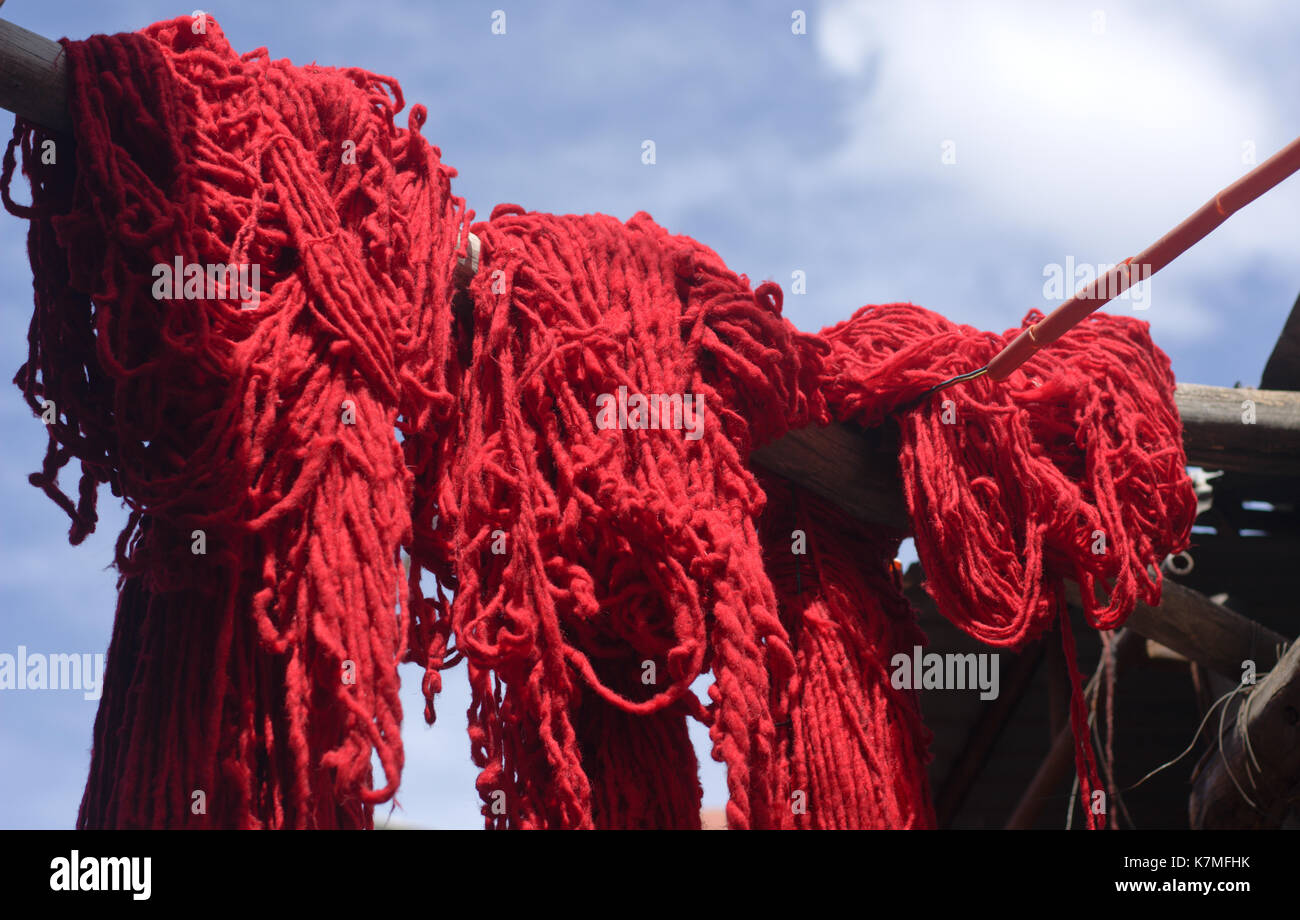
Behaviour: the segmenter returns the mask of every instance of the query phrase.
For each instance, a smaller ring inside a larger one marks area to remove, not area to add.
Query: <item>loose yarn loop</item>
[[[1060,580],[1078,579],[1094,627],[1117,627],[1139,599],[1158,602],[1160,558],[1185,546],[1196,504],[1186,475],[1169,363],[1137,320],[1096,315],[999,385],[979,379],[894,415],[931,385],[985,362],[1015,333],[983,334],[906,303],[867,308],[815,337],[784,320],[780,287],[732,273],[710,248],[662,229],[648,217],[552,216],[503,205],[472,228],[482,242],[480,269],[464,296],[452,284],[472,216],[449,189],[453,171],[422,138],[423,107],[395,126],[403,98],[395,82],[357,69],[295,68],[260,51],[237,57],[213,21],[198,35],[186,17],[136,33],[67,43],[76,157],[43,163],[44,130],[20,121],[3,160],[4,205],[29,221],[36,308],[18,384],[35,413],[56,406],[38,485],[69,514],[73,544],[94,530],[97,486],[106,482],[132,509],[115,557],[123,579],[80,826],[363,827],[396,790],[402,768],[397,663],[419,663],[430,723],[444,670],[464,661],[472,690],[468,735],[488,827],[698,827],[701,792],[687,718],[707,724],[714,758],[727,765],[729,827],[927,827],[934,821],[924,766],[928,741],[914,693],[892,687],[887,662],[923,641],[891,563],[901,535],[867,527],[784,481],[751,470],[751,452],[791,429],[836,418],[874,427],[898,418],[903,483],[930,592],[946,617],[994,646],[1019,646],[1061,619],[1075,690],[1073,717],[1085,794],[1098,787]],[[253,305],[187,282],[160,294],[158,266],[259,265]],[[34,192],[30,207],[8,196],[18,152]],[[75,458],[82,466],[76,500],[59,489],[58,472]],[[691,685],[711,673],[707,705]],[[792,553],[792,531],[805,534],[807,554]],[[375,789],[372,753],[386,776]]]
[[[414,110],[406,132],[392,125],[402,100],[393,82],[358,70],[297,69],[260,51],[238,58],[214,22],[196,35],[187,16],[134,34],[67,42],[76,164],[66,141],[20,121],[4,161],[5,205],[31,221],[30,254],[37,281],[29,360],[15,378],[33,409],[57,406],[44,467],[32,480],[71,515],[73,544],[94,528],[97,485],[107,481],[132,509],[115,560],[124,578],[79,826],[362,827],[397,788],[402,764],[396,663],[402,647],[399,545],[409,539],[412,478],[393,426],[424,437],[454,404],[445,381],[457,228],[469,218],[448,184],[453,174],[417,133],[424,110]],[[204,266],[259,265],[261,276],[237,293],[205,284]],[[34,189],[31,207],[18,206],[7,195],[17,146]],[[58,490],[57,471],[75,457],[83,468],[76,505]],[[198,265],[196,278],[178,270],[174,290],[160,289],[158,269]],[[377,753],[387,784],[371,786],[371,752]],[[41,160],[47,138],[57,145],[56,164]]]

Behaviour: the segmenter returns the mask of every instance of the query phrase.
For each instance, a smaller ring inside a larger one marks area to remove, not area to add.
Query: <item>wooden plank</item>
[[[875,437],[857,428],[845,425],[833,425],[825,428],[812,426],[790,432],[782,438],[756,451],[753,456],[754,461],[840,507],[861,520],[909,532],[911,524],[900,487],[896,442],[875,432]]]
[[[1300,390],[1300,297],[1298,297],[1265,366],[1260,383],[1261,388],[1281,390]]]
[[[1211,715],[1207,728],[1213,743],[1198,765],[1189,802],[1189,817],[1192,828],[1233,829],[1278,827],[1300,792],[1300,643],[1295,643],[1272,671],[1247,692],[1239,693],[1228,702],[1227,726],[1221,734],[1218,713]]]

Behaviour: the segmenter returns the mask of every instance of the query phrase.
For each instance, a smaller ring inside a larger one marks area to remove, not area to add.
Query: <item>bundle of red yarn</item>
[[[1185,546],[1194,514],[1169,363],[1140,321],[1097,314],[1000,384],[981,379],[909,407],[930,385],[985,362],[1020,331],[984,334],[907,303],[866,308],[817,336],[800,332],[783,317],[781,288],[733,274],[710,248],[657,226],[650,217],[554,216],[502,205],[480,224],[450,189],[454,172],[422,135],[423,106],[397,126],[403,96],[395,81],[360,70],[293,66],[259,51],[237,56],[213,21],[197,32],[189,16],[133,33],[66,42],[76,156],[41,157],[46,141],[69,142],[21,119],[3,160],[4,205],[27,220],[36,294],[28,360],[15,379],[34,411],[52,419],[43,469],[30,479],[69,513],[74,544],[94,529],[101,483],[130,506],[116,549],[121,589],[79,827],[372,827],[374,805],[392,799],[403,771],[398,664],[421,664],[430,722],[444,670],[464,662],[472,693],[468,732],[486,824],[501,828],[700,827],[701,788],[687,720],[702,721],[727,775],[730,828],[928,827],[935,822],[925,770],[928,740],[915,692],[891,686],[888,662],[923,640],[892,563],[903,535],[854,520],[801,488],[751,466],[752,452],[794,428],[833,421],[898,426],[902,480],[929,591],[946,617],[991,646],[1017,647],[1060,622],[1071,658],[1079,772],[1086,792],[1098,785],[1060,585],[1077,579],[1097,629],[1118,627],[1138,600],[1159,601],[1158,561]],[[477,275],[458,293],[455,267],[472,229],[483,245]],[[18,153],[33,189],[30,206],[9,196]],[[81,465],[75,500],[58,481],[73,460]],[[707,702],[692,687],[709,675]]]

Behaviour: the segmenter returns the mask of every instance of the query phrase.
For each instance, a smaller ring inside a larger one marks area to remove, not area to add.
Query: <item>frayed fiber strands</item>
[[[890,657],[923,642],[892,563],[902,535],[865,527],[791,484],[751,468],[752,451],[797,427],[840,421],[898,425],[903,481],[929,588],[944,615],[991,646],[1018,647],[1062,618],[1062,578],[1110,595],[1087,610],[1092,625],[1109,630],[1161,589],[1151,565],[1185,545],[1196,504],[1186,477],[1169,363],[1138,321],[1097,315],[997,385],[985,379],[911,409],[907,404],[937,382],[987,359],[1019,333],[983,334],[907,303],[867,308],[818,336],[797,331],[782,315],[781,288],[733,273],[707,246],[663,230],[650,217],[554,216],[503,204],[480,224],[449,188],[455,173],[422,137],[423,107],[396,126],[403,99],[395,81],[359,70],[304,67],[232,51],[215,22],[195,33],[189,16],[130,34],[67,43],[76,155],[43,162],[44,130],[20,120],[4,160],[4,204],[27,220],[36,291],[29,358],[15,380],[36,413],[55,408],[44,467],[31,478],[71,516],[74,544],[94,529],[97,487],[106,482],[132,511],[116,548],[121,590],[80,825],[84,827],[367,827],[402,778],[398,663],[419,663],[430,722],[445,670],[464,662],[471,690],[469,741],[487,826],[507,828],[699,827],[701,790],[687,720],[707,724],[713,757],[726,765],[731,828],[929,827],[935,822],[924,770],[928,740],[915,693],[890,685]],[[1097,782],[1074,668],[1078,765],[1087,791]],[[454,281],[471,229],[481,243],[479,270],[463,293]],[[30,207],[8,195],[18,153],[34,189]],[[59,488],[58,473],[75,459],[81,464],[76,499]],[[710,675],[707,703],[691,686]]]
[[[401,100],[394,85],[364,72],[291,67],[260,52],[236,57],[215,25],[196,35],[185,17],[133,34],[66,43],[77,132],[74,155],[42,163],[38,130],[20,125],[5,157],[6,183],[17,144],[34,188],[32,207],[7,206],[31,220],[30,251],[37,287],[29,360],[15,379],[33,406],[57,406],[44,468],[31,479],[70,513],[74,544],[94,528],[96,486],[106,482],[132,509],[116,553],[123,583],[80,822],[81,826],[369,827],[372,806],[391,797],[403,766],[396,666],[403,647],[400,545],[410,540],[413,474],[393,432],[400,423],[418,443],[453,407],[446,381],[457,229],[467,216],[448,188],[452,173],[418,134],[424,110],[413,109],[406,131],[392,124]],[[214,298],[201,282],[157,298],[158,271],[179,258],[185,266],[256,264],[259,290]],[[77,502],[58,491],[57,471],[75,458],[82,465]],[[387,774],[384,788],[372,788],[372,751]],[[355,145],[355,165],[344,161],[344,140]],[[411,451],[431,468],[437,452]],[[194,793],[206,798],[206,813],[195,814]]]

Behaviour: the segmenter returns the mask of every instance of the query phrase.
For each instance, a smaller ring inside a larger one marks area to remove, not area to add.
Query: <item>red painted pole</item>
[[[1137,282],[1145,281],[1215,229],[1236,211],[1253,201],[1300,169],[1300,137],[1225,189],[1158,241],[1139,254],[1118,265],[1080,290],[1043,320],[1027,329],[990,361],[986,373],[994,380],[1004,379],[1040,348],[1053,342],[1076,324]]]

